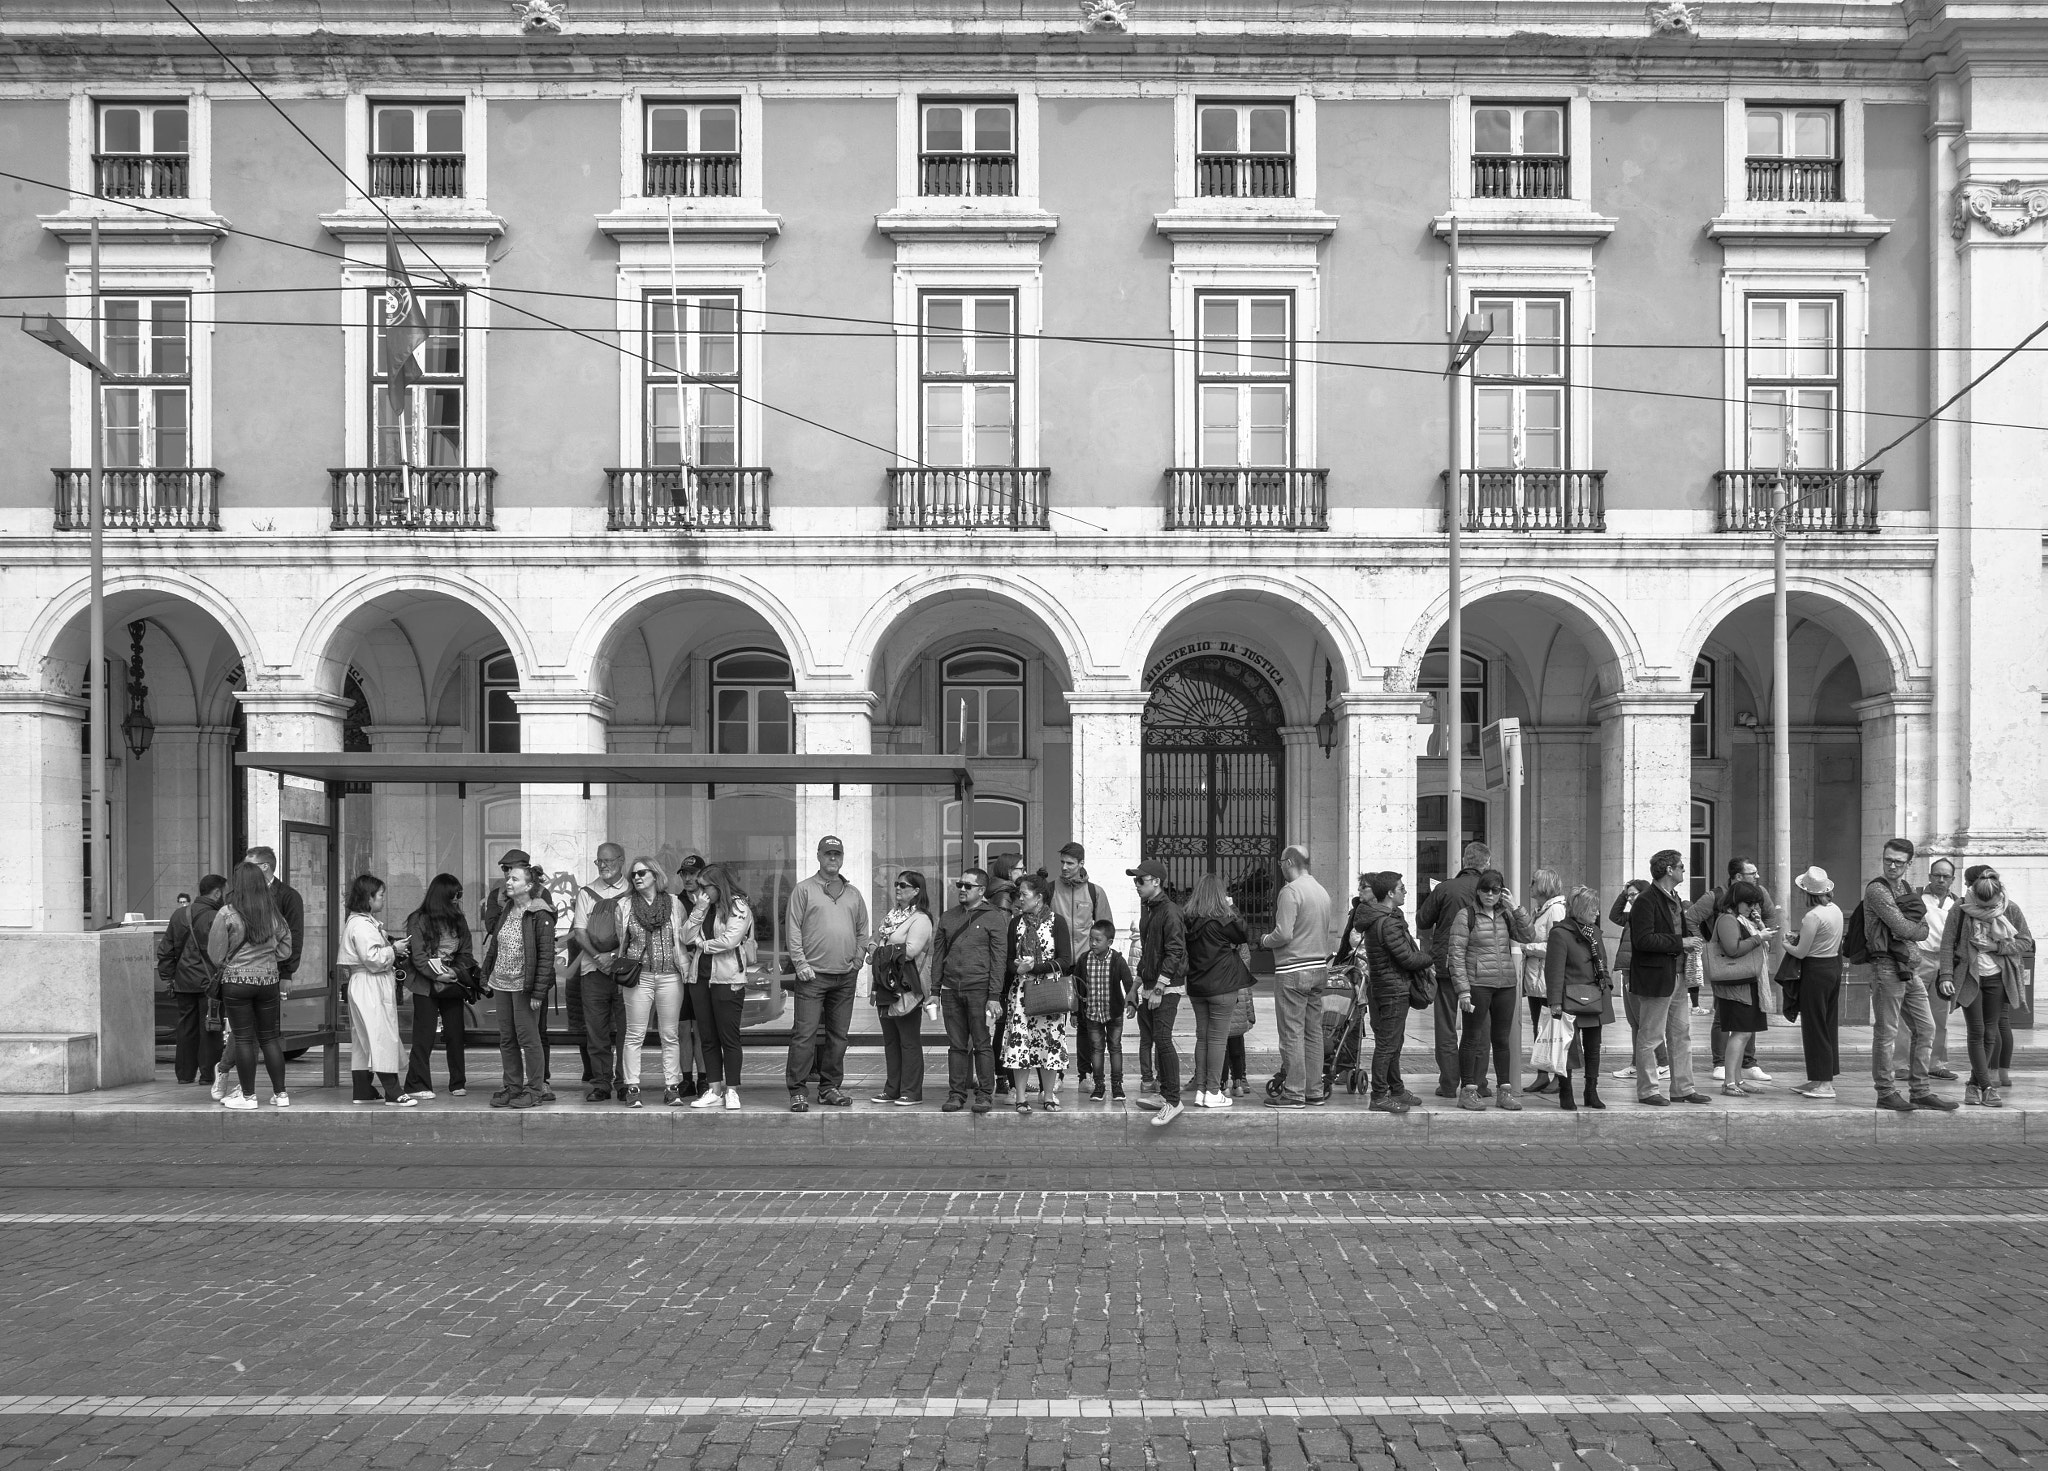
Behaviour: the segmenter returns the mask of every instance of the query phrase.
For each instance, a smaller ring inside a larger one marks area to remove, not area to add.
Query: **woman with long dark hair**
[[[693,957],[708,958],[708,971],[691,959],[693,1004],[699,1020],[699,1033],[713,1081],[690,1107],[740,1109],[741,1025],[745,1003],[747,952],[753,941],[754,916],[724,865],[712,864],[699,874],[700,895],[683,927],[683,938]]]
[[[437,1025],[445,1051],[450,1095],[460,1097],[466,1094],[466,1034],[465,1011],[475,971],[471,931],[462,913],[463,887],[458,877],[444,872],[432,878],[420,905],[406,920],[409,966],[407,989],[411,997],[412,1039],[404,1091],[414,1098],[432,1099],[431,1064]]]
[[[1755,1034],[1769,1028],[1764,1001],[1770,943],[1778,931],[1766,924],[1762,912],[1764,897],[1761,887],[1746,880],[1729,884],[1716,910],[1705,960],[1706,975],[1715,996],[1716,1019],[1725,1036],[1724,1055],[1730,1060],[1722,1091],[1725,1096],[1738,1097],[1764,1090],[1763,1083],[1739,1080],[1737,1066]]]
[[[223,1008],[231,1028],[239,1086],[222,1100],[224,1108],[248,1110],[258,1107],[254,1094],[256,1060],[260,1049],[278,1108],[290,1106],[280,1037],[282,990],[278,965],[292,955],[291,933],[275,903],[262,867],[246,861],[236,866],[229,882],[226,901],[215,917],[207,939],[207,956],[220,977]]]
[[[366,872],[353,879],[347,901],[347,913],[336,954],[336,965],[347,973],[347,992],[351,1031],[353,1102],[414,1108],[416,1101],[399,1087],[401,1050],[396,1007],[398,959],[410,945],[402,935],[394,941],[378,918],[386,906],[385,883]]]
[[[893,885],[893,904],[872,938],[869,950],[870,973],[878,987],[874,994],[885,1048],[885,1079],[882,1092],[871,1101],[909,1106],[923,1102],[924,1062],[921,1031],[925,999],[933,993],[929,970],[934,930],[926,882],[920,871],[900,870]],[[882,964],[887,964],[899,981],[907,984],[885,996],[880,988]]]
[[[1560,1109],[1576,1109],[1571,1073],[1583,1066],[1585,1106],[1594,1110],[1606,1108],[1598,1093],[1601,1039],[1604,1026],[1614,1021],[1613,986],[1598,922],[1601,911],[1597,892],[1583,884],[1572,891],[1561,918],[1550,924],[1545,936],[1545,1009],[1575,1027],[1565,1073],[1556,1078]]]
[[[1059,1086],[1068,1062],[1067,1039],[1071,1013],[1031,1016],[1024,1012],[1026,982],[1031,976],[1065,973],[1074,957],[1065,921],[1050,908],[1050,880],[1039,874],[1021,874],[1016,877],[1013,916],[1010,921],[1009,964],[1010,985],[1005,1013],[1001,1060],[1012,1076],[1014,1107],[1018,1113],[1029,1113],[1025,1092],[1027,1076],[1034,1067],[1039,1075],[1041,1110],[1059,1111]]]
[[[1198,878],[1184,911],[1187,958],[1187,986],[1196,1026],[1193,1093],[1195,1106],[1213,1108],[1231,1107],[1231,1097],[1226,1088],[1226,1059],[1231,1019],[1238,1005],[1237,994],[1254,983],[1238,949],[1251,938],[1217,874],[1207,871]]]

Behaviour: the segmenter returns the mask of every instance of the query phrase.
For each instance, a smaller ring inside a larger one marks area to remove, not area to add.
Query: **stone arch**
[[[845,662],[856,688],[873,688],[877,664],[891,634],[932,605],[951,599],[989,603],[1011,608],[1035,625],[1033,640],[1050,655],[1058,654],[1066,687],[1071,689],[1083,670],[1094,667],[1085,635],[1063,604],[1038,585],[1020,578],[998,578],[975,572],[947,572],[905,581],[869,609],[848,637]],[[889,650],[892,658],[903,651]]]
[[[1794,616],[1810,617],[1841,639],[1855,660],[1866,694],[1912,688],[1924,682],[1927,676],[1903,621],[1878,595],[1850,580],[1795,573],[1788,576],[1788,603]],[[1763,570],[1735,580],[1703,604],[1688,623],[1676,651],[1676,667],[1689,669],[1719,627],[1744,606],[1773,596],[1773,575]]]
[[[1170,627],[1206,606],[1235,598],[1275,605],[1291,620],[1312,624],[1337,664],[1336,678],[1341,688],[1353,687],[1372,665],[1367,645],[1350,614],[1321,587],[1308,582],[1249,570],[1224,574],[1191,576],[1156,599],[1138,621],[1124,649],[1123,665],[1127,670],[1142,671],[1153,657],[1152,652]]]
[[[105,596],[110,601],[153,594],[182,601],[211,618],[225,632],[247,671],[252,674],[262,663],[260,643],[253,628],[234,605],[205,581],[175,569],[157,568],[108,573],[104,581]],[[38,679],[47,689],[50,660],[62,658],[59,646],[72,624],[90,612],[90,581],[82,578],[49,599],[27,629],[21,644],[21,667],[40,671]],[[108,647],[110,658],[115,653],[119,615],[110,608],[108,616]]]
[[[1467,585],[1461,598],[1465,609],[1490,598],[1522,598],[1540,606],[1584,642],[1615,692],[1634,686],[1647,667],[1641,643],[1626,615],[1610,600],[1587,582],[1525,573],[1509,573]],[[1449,619],[1448,591],[1435,597],[1412,626],[1404,642],[1398,662],[1387,674],[1388,687],[1407,691],[1416,688],[1422,660]]]
[[[789,658],[800,680],[814,672],[818,664],[805,629],[786,603],[755,579],[691,569],[653,578],[637,578],[621,584],[595,604],[576,631],[564,662],[585,688],[596,690],[604,679],[603,665],[617,646],[655,604],[696,593],[726,601],[753,612],[765,622]]]
[[[367,574],[327,596],[310,616],[295,649],[293,666],[324,692],[339,694],[346,671],[346,661],[334,658],[336,643],[351,625],[359,625],[367,613],[384,620],[413,603],[443,598],[466,606],[492,625],[515,660],[523,684],[535,679],[539,658],[528,629],[513,607],[494,591],[469,577],[409,569]]]

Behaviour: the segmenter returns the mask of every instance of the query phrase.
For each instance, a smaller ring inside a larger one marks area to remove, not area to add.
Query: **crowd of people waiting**
[[[1922,886],[1906,882],[1914,846],[1895,838],[1847,919],[1817,866],[1794,880],[1806,903],[1796,927],[1786,923],[1749,859],[1732,859],[1725,884],[1684,902],[1685,858],[1666,849],[1612,901],[1538,868],[1524,908],[1479,843],[1465,847],[1459,872],[1425,896],[1410,932],[1402,874],[1366,873],[1342,921],[1300,846],[1284,850],[1272,927],[1255,933],[1213,873],[1177,902],[1158,861],[1131,868],[1139,916],[1120,937],[1107,892],[1088,877],[1081,844],[1061,848],[1057,876],[1007,857],[958,877],[951,906],[936,906],[921,871],[895,873],[889,911],[874,925],[838,838],[826,837],[783,914],[793,1018],[783,1082],[791,1111],[848,1106],[843,1065],[857,1001],[871,1000],[884,1043],[885,1078],[873,1102],[910,1107],[925,1102],[924,1022],[942,1022],[949,1052],[943,1111],[1057,1111],[1070,1069],[1093,1101],[1124,1102],[1124,1023],[1137,1023],[1141,1107],[1157,1125],[1250,1095],[1243,1040],[1255,1020],[1250,950],[1270,951],[1281,1070],[1265,1090],[1269,1107],[1306,1109],[1329,1101],[1335,1071],[1328,998],[1342,995],[1371,1026],[1370,1108],[1396,1114],[1421,1105],[1400,1071],[1409,1011],[1432,1010],[1438,1095],[1466,1110],[1523,1108],[1519,1095],[1554,1093],[1561,1108],[1600,1107],[1601,1043],[1619,992],[1633,1038],[1633,1062],[1619,1070],[1643,1105],[1710,1104],[1692,1069],[1691,1014],[1711,999],[1713,1077],[1731,1100],[1770,1086],[1753,1048],[1775,1013],[1800,1025],[1808,1099],[1833,1099],[1840,1070],[1839,1005],[1844,960],[1869,962],[1873,1019],[1872,1070],[1880,1109],[1948,1111],[1947,1019],[1964,1013],[1971,1066],[1964,1103],[1999,1108],[2012,1060],[2011,1008],[2024,1005],[2035,942],[1992,865],[1968,867],[1958,894],[1951,860],[1937,855]],[[738,1110],[745,987],[759,960],[756,915],[728,869],[689,855],[675,872],[604,843],[590,884],[551,883],[522,849],[508,852],[471,928],[460,878],[441,873],[398,928],[388,927],[385,883],[369,873],[352,880],[335,962],[346,978],[355,1102],[408,1108],[433,1098],[432,1057],[439,1036],[451,1096],[465,1095],[465,1011],[487,1003],[496,1020],[504,1076],[491,1105],[520,1110],[553,1101],[544,1013],[559,978],[582,1044],[584,1100],[642,1107],[641,1058],[649,1028],[658,1029],[665,1105]],[[207,1078],[224,1108],[253,1109],[259,1056],[278,1107],[287,1107],[280,1002],[303,955],[304,900],[276,877],[275,853],[258,846],[227,876],[207,875],[158,940],[158,971],[176,998],[175,1073],[180,1084]],[[1519,1011],[1524,1002],[1549,1064],[1520,1086]],[[1191,1086],[1184,1092],[1173,1025],[1185,997],[1196,1025]],[[397,1009],[410,1000],[410,1055],[402,1048]]]

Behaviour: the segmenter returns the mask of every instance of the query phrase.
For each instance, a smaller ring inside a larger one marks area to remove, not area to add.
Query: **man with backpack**
[[[214,1076],[222,1054],[222,1032],[205,1027],[213,976],[205,951],[212,921],[222,902],[227,880],[219,874],[206,874],[199,883],[199,899],[175,911],[157,945],[157,975],[173,995],[176,1006],[174,1074],[179,1085]]]
[[[1843,953],[1850,962],[1867,961],[1870,966],[1873,1021],[1872,1071],[1877,1093],[1877,1107],[1896,1112],[1955,1111],[1960,1105],[1935,1094],[1931,1074],[1934,1024],[1927,986],[1917,967],[1917,943],[1928,936],[1924,902],[1904,877],[1916,850],[1909,840],[1894,836],[1882,849],[1883,874],[1867,882],[1862,901],[1845,926]],[[1910,1097],[1902,1097],[1897,1090],[1893,1062],[1895,1045],[1902,1020],[1908,1033]]]
[[[1060,848],[1058,856],[1058,875],[1052,887],[1051,907],[1055,915],[1064,920],[1077,953],[1085,948],[1094,925],[1105,921],[1114,926],[1114,918],[1106,890],[1091,881],[1084,866],[1086,850],[1082,844],[1070,841]],[[1085,1083],[1089,1075],[1091,1053],[1085,1047],[1081,1052],[1080,1080]],[[1098,1075],[1095,1087],[1100,1088],[1104,1080]]]
[[[569,940],[570,959],[564,997],[574,1026],[580,1003],[585,1069],[590,1081],[585,1101],[600,1102],[610,1099],[623,1080],[622,1047],[627,1017],[627,997],[612,978],[623,930],[618,907],[630,890],[624,874],[625,856],[622,846],[606,841],[596,852],[597,879],[578,890]]]

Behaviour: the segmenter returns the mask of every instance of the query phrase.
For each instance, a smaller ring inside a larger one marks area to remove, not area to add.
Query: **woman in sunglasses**
[[[680,1030],[687,974],[683,908],[668,891],[668,875],[652,858],[635,858],[627,868],[632,897],[625,907],[625,932],[620,950],[628,967],[638,962],[640,977],[628,992],[626,1035],[622,1049],[622,1101],[629,1107],[642,1107],[639,1083],[641,1052],[651,1015],[658,1015],[665,1104],[676,1107],[684,1102]]]

